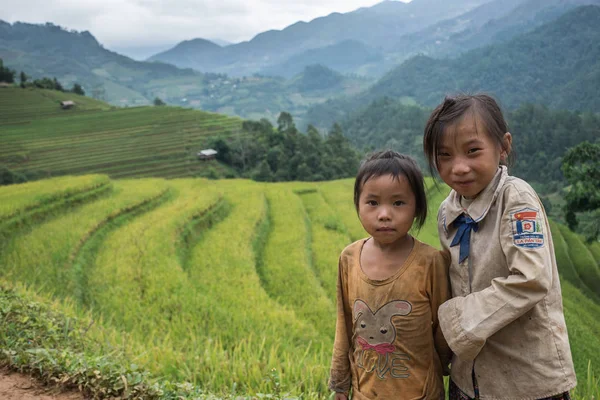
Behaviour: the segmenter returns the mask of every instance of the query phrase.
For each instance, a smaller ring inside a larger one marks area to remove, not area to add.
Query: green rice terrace
[[[315,183],[260,183],[246,180],[158,179],[113,180],[104,174],[70,176],[0,187],[0,349],[0,364],[32,373],[48,381],[78,387],[91,397],[103,398],[118,395],[128,398],[194,398],[251,396],[273,398],[327,398],[326,384],[334,332],[337,255],[348,243],[365,235],[352,207],[352,179]],[[576,398],[582,399],[598,393],[598,380],[591,374],[600,363],[600,293],[595,281],[599,278],[597,245],[589,246],[562,226],[552,225],[562,279],[565,312],[579,381]],[[418,238],[437,246],[435,211],[445,194],[430,186],[431,213]]]
[[[206,172],[206,166],[199,162],[196,155],[211,138],[218,137],[225,138],[240,132],[242,120],[222,115],[195,110],[172,107],[151,107],[117,108],[93,99],[68,93],[47,90],[12,88],[0,88],[0,163],[15,172],[38,176],[53,176],[70,174],[103,173],[113,178],[152,177],[178,178],[199,176]],[[70,109],[62,109],[59,102],[71,99],[77,105]],[[212,162],[211,168],[216,167],[218,174],[224,175],[228,172],[225,166]]]
[[[365,235],[352,204],[353,179],[324,182],[260,183],[241,179],[209,180],[201,178],[209,164],[196,160],[196,152],[211,138],[238,134],[242,120],[220,115],[172,107],[115,108],[94,99],[53,91],[0,87],[0,163],[14,172],[48,174],[59,177],[0,187],[0,365],[34,375],[45,382],[78,389],[91,398],[167,399],[248,397],[321,399],[329,397],[326,385],[335,325],[335,292],[338,255],[345,246]],[[587,244],[567,228],[553,223],[552,229],[562,281],[565,311],[579,383],[575,399],[599,399],[600,337],[600,244]],[[414,232],[421,241],[438,246],[435,213],[447,191],[429,183],[430,217],[421,232]],[[61,110],[60,101],[75,100],[75,108]]]

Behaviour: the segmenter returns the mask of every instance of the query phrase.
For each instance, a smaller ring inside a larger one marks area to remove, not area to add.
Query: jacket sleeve
[[[430,305],[432,312],[432,327],[434,338],[434,342],[435,348],[441,362],[445,376],[449,374],[448,366],[450,362],[452,353],[443,335],[438,318],[438,310],[441,304],[447,301],[450,297],[450,287],[448,273],[448,269],[450,261],[450,256],[448,252],[438,252],[431,267],[430,292]]]
[[[351,314],[347,314],[346,299],[347,291],[343,290],[346,286],[346,270],[343,266],[343,257],[340,257],[338,268],[337,293],[337,315],[335,336],[329,382],[329,389],[335,392],[348,394],[350,389],[352,380],[350,362],[349,358],[352,327]]]
[[[543,238],[542,244],[526,246],[518,242],[514,232],[518,211],[526,210],[537,217],[536,225],[542,228],[541,232],[543,236],[550,235],[545,213],[536,195],[528,192],[519,192],[513,189],[511,193],[507,193],[507,201],[504,207],[499,230],[499,239],[510,274],[506,277],[499,277],[492,280],[490,286],[481,291],[472,293],[464,297],[456,297],[443,304],[439,309],[440,324],[445,337],[454,353],[462,360],[474,360],[489,337],[527,312],[545,297],[552,284],[552,251],[547,238]],[[485,265],[478,265],[473,268],[485,268]]]

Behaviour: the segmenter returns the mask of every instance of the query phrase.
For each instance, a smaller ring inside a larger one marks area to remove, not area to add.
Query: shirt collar
[[[484,218],[497,197],[508,175],[507,166],[500,166],[491,182],[487,186],[471,203],[466,209],[462,206],[460,201],[461,197],[455,190],[451,191],[446,202],[443,222],[445,232],[448,233],[448,228],[454,221],[457,217],[464,213],[471,217],[475,222],[479,222]]]

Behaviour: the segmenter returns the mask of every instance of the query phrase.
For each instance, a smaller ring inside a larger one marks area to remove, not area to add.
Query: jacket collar
[[[451,191],[446,201],[443,222],[444,230],[448,235],[448,228],[454,221],[457,217],[464,213],[471,217],[475,222],[479,222],[484,218],[497,197],[508,175],[506,166],[500,166],[491,182],[488,185],[471,203],[466,209],[462,207],[460,200],[461,196],[454,190]]]

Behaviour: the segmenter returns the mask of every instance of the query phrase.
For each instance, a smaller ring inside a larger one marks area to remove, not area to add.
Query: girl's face
[[[486,132],[483,124],[471,113],[467,113],[458,121],[445,129],[441,144],[437,152],[437,168],[442,180],[463,197],[474,198],[481,193],[492,180],[502,160],[507,156],[507,152]],[[511,141],[511,133],[506,133],[504,137],[504,148],[509,149]]]
[[[411,228],[415,217],[416,203],[414,194],[408,181],[404,176],[399,176],[397,180],[393,175],[383,175],[376,177],[372,177],[364,183],[359,199],[359,218],[364,228],[378,243],[387,245],[396,243],[404,239]]]

